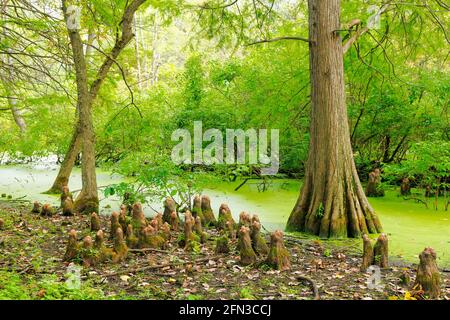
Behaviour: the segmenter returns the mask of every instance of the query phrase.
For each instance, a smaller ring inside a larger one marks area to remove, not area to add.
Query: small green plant
[[[326,257],[330,257],[332,254],[331,250],[327,248],[327,249],[324,250],[323,255]]]
[[[324,208],[322,203],[321,202],[317,210],[316,211],[316,216],[320,218],[322,218],[324,214]]]
[[[250,289],[248,288],[243,288],[242,290],[241,288],[240,294],[240,298],[243,299],[255,299],[254,295],[252,294]]]
[[[197,294],[191,294],[187,295],[186,299],[189,300],[202,300],[205,298],[201,295]]]

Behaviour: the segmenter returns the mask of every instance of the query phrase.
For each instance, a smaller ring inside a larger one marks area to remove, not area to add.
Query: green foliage
[[[249,288],[243,288],[242,290],[241,288],[240,294],[240,298],[243,299],[250,299],[248,300],[256,299],[255,296],[254,296]]]
[[[248,176],[253,172],[249,166],[216,165],[208,167],[174,166],[170,163],[171,133],[178,128],[192,129],[193,121],[203,121],[203,129],[216,128],[224,133],[227,128],[280,129],[280,172],[301,177],[308,154],[310,102],[308,45],[301,41],[277,41],[272,43],[243,46],[254,41],[291,35],[308,36],[307,2],[231,2],[224,7],[223,1],[213,0],[202,2],[202,6],[179,0],[152,0],[145,3],[137,13],[138,33],[138,46],[133,39],[116,61],[125,73],[114,64],[100,91],[93,108],[97,164],[129,177],[128,182],[105,188],[105,195],[128,196],[128,200],[145,202],[152,198],[161,199],[163,192],[173,195],[181,205],[188,202],[189,195],[204,178],[197,171],[211,171],[221,178],[230,179],[240,176]],[[380,28],[363,34],[344,57],[349,124],[356,164],[363,181],[374,167],[386,165],[383,178],[390,183],[404,175],[412,175],[423,184],[442,184],[447,173],[442,168],[442,155],[434,151],[424,158],[430,148],[443,148],[449,142],[448,109],[450,86],[448,67],[444,64],[447,58],[447,43],[437,20],[445,21],[446,13],[437,3],[431,2],[428,8],[421,6],[392,6],[381,18]],[[11,49],[25,54],[14,54],[14,87],[7,81],[0,81],[0,153],[7,158],[22,160],[55,154],[61,157],[67,151],[76,117],[76,88],[74,70],[67,61],[71,60],[65,24],[34,12],[20,18],[8,7],[9,19],[0,23],[34,41],[27,45],[17,36],[0,37],[0,52]],[[127,1],[80,1],[82,7],[81,38],[94,31],[103,53],[94,49],[89,57],[88,74],[91,84],[112,45]],[[370,14],[367,10],[371,4],[352,0],[342,3],[342,25],[358,17],[366,27]],[[22,111],[28,128],[26,133],[21,133],[14,121],[5,98],[13,91],[18,97],[18,106]],[[353,34],[343,30],[340,34],[345,42]],[[37,69],[32,54],[50,58],[41,58]],[[428,144],[422,151],[416,150],[423,141]],[[54,11],[60,10],[59,5],[48,4]],[[436,16],[432,19],[429,14],[430,9]],[[129,85],[133,92],[133,104],[130,92]],[[41,37],[45,33],[53,37]]]
[[[67,299],[74,300],[83,300],[100,299],[104,298],[102,291],[97,289],[93,289],[91,284],[86,282],[82,284],[80,289],[69,289],[64,282],[58,281],[57,276],[53,275],[44,276],[40,278],[32,276],[25,276],[22,278],[19,274],[12,272],[0,271],[0,300],[27,300],[32,299],[55,300],[63,300]]]
[[[386,175],[392,179],[396,179],[406,177],[417,180],[418,184],[423,187],[428,186],[441,189],[449,187],[448,186],[447,180],[450,175],[450,142],[439,140],[433,140],[429,141],[417,142],[410,148],[407,159],[400,164],[391,165],[385,168]]]

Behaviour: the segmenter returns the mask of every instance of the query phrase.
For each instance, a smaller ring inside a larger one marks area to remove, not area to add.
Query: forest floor
[[[359,268],[361,261],[359,247],[342,245],[337,241],[325,241],[311,240],[285,235],[286,246],[290,252],[292,268],[287,272],[272,271],[264,265],[244,267],[239,265],[239,256],[236,251],[226,255],[215,255],[214,250],[214,239],[218,232],[212,229],[208,230],[210,240],[202,246],[198,253],[187,253],[177,245],[177,235],[173,236],[166,250],[130,251],[127,260],[120,264],[104,263],[99,266],[81,269],[81,288],[72,290],[66,285],[68,264],[62,261],[66,246],[68,232],[72,229],[78,230],[79,241],[86,235],[94,236],[89,229],[89,219],[85,216],[64,217],[59,215],[44,217],[31,213],[29,204],[0,201],[0,216],[6,223],[0,234],[0,299],[213,299],[314,299],[313,288],[310,281],[303,278],[311,279],[317,288],[321,299],[394,299],[427,298],[401,283],[401,275],[407,273],[414,284],[416,266],[395,261],[389,268],[381,270],[381,289],[369,289],[367,284],[370,274],[361,272]],[[442,271],[442,298],[450,300],[450,274]],[[105,239],[109,236],[109,217],[101,216]]]

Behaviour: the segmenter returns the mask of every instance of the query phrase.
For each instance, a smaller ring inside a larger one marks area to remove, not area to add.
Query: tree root
[[[297,276],[297,280],[301,281],[305,281],[308,282],[313,292],[314,298],[314,300],[320,300],[320,296],[318,290],[318,288],[316,284],[311,278],[304,276]]]

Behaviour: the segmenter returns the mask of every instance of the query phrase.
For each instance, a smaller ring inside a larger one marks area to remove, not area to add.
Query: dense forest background
[[[280,173],[295,177],[302,177],[308,149],[310,101],[308,45],[294,38],[307,35],[307,4],[302,1],[273,1],[213,2],[172,1],[148,1],[134,14],[133,29],[135,37],[114,62],[93,105],[93,114],[96,142],[96,163],[124,174],[145,177],[175,172],[170,160],[171,144],[167,142],[175,128],[192,127],[193,121],[202,120],[204,128],[280,128]],[[347,101],[352,145],[361,180],[366,180],[370,171],[377,167],[383,168],[383,181],[398,183],[406,176],[410,176],[413,183],[423,187],[441,185],[449,163],[449,49],[448,6],[440,1],[411,1],[407,3],[380,1],[377,8],[388,6],[371,28],[364,31],[344,56]],[[0,150],[4,160],[20,159],[27,161],[34,157],[56,154],[61,161],[68,147],[76,118],[76,99],[75,70],[59,2],[3,1],[0,46],[1,63],[0,102]],[[114,40],[114,32],[120,24],[125,0],[112,2],[97,0],[78,3],[82,5],[81,35],[88,64],[88,76],[93,78]],[[341,21],[363,20],[364,24],[348,28],[344,24],[341,36],[346,40],[358,33],[373,16],[369,1],[343,1]],[[230,168],[217,165],[213,170],[219,174],[250,174],[254,169],[247,166]],[[152,164],[160,165],[157,173]]]

